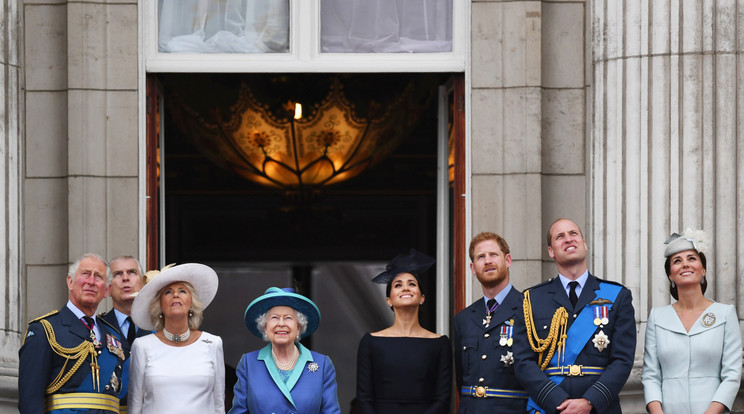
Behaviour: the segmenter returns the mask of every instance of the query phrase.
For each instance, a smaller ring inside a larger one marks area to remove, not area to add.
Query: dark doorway
[[[394,95],[400,85],[412,78],[423,87],[419,101],[421,114],[408,134],[389,155],[354,178],[301,193],[259,185],[243,177],[206,153],[193,138],[169,100],[185,99],[205,117],[228,113],[241,84],[247,85],[274,105],[281,104],[287,91],[272,84],[278,77],[299,84],[311,94],[338,74],[159,74],[158,78],[164,102],[160,123],[162,134],[162,207],[164,254],[159,263],[201,262],[213,266],[220,276],[220,289],[213,305],[207,310],[203,329],[221,336],[225,344],[225,363],[234,368],[241,354],[264,346],[261,341],[252,337],[243,324],[242,314],[246,306],[269,286],[294,287],[316,301],[323,315],[320,329],[308,339],[308,347],[330,356],[336,365],[342,411],[347,412],[354,393],[356,347],[363,333],[382,329],[392,322],[392,314],[384,303],[384,290],[368,282],[392,257],[412,247],[436,257],[437,237],[437,89],[451,74],[369,74],[343,75],[346,90],[359,85],[357,109],[364,111],[364,94]],[[422,284],[429,305],[422,308],[421,321],[425,328],[435,331],[436,289],[432,272]]]

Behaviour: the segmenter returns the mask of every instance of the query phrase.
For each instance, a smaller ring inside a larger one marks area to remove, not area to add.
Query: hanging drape
[[[158,15],[158,49],[164,53],[285,53],[289,51],[289,0],[159,0]],[[452,50],[452,0],[321,0],[321,51],[328,53],[427,53],[448,52]]]

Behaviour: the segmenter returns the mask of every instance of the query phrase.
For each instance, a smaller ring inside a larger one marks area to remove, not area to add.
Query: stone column
[[[19,203],[22,189],[19,184],[21,169],[21,138],[23,134],[23,100],[21,94],[21,70],[22,64],[19,52],[19,42],[21,31],[21,25],[19,19],[19,2],[15,0],[3,0],[0,9],[0,86],[0,143],[0,273],[0,296],[4,298],[0,306],[0,413],[16,413],[18,362],[17,350],[20,345],[23,326],[21,309],[23,305],[21,271],[20,227],[21,215]]]
[[[122,254],[136,255],[139,250],[139,202],[138,69],[137,0],[120,0],[116,2],[52,0],[48,1],[24,0],[22,10],[23,46],[25,90],[14,95],[25,101],[23,124],[25,128],[22,179],[23,197],[20,207],[23,213],[22,236],[24,281],[15,283],[13,292],[18,292],[20,304],[10,306],[17,314],[14,329],[16,337],[23,334],[28,320],[63,306],[68,298],[65,278],[68,265],[83,253],[94,252],[106,258]],[[20,342],[16,340],[15,346],[1,348],[16,357]],[[110,308],[106,300],[100,310]],[[18,24],[3,26],[20,28]],[[17,200],[6,205],[18,205]],[[16,10],[6,5],[6,10]]]
[[[540,281],[540,258],[541,170],[540,147],[542,90],[541,85],[541,6],[539,2],[529,1],[506,2],[474,1],[472,5],[472,54],[471,67],[476,68],[471,75],[471,139],[469,148],[471,171],[471,236],[482,231],[493,231],[503,236],[509,243],[513,260],[511,271],[512,283],[521,290]],[[472,277],[470,300],[482,296],[481,285]]]
[[[593,265],[628,286],[633,293],[637,320],[641,322],[636,363],[629,387],[636,383],[638,389],[645,324],[650,308],[671,303],[667,280],[663,267],[663,243],[669,234],[687,227],[705,229],[715,242],[708,257],[708,297],[721,302],[735,304],[741,312],[743,288],[739,282],[744,265],[744,223],[741,218],[744,197],[743,129],[739,129],[744,109],[739,101],[744,91],[738,80],[744,72],[741,55],[744,30],[741,2],[731,0],[711,1],[683,0],[608,0],[592,2],[592,127],[589,139],[590,169],[590,218],[594,248]]]

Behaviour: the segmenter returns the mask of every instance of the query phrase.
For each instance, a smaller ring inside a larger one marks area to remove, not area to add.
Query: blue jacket
[[[57,343],[66,348],[73,348],[90,339],[90,332],[77,317],[65,306],[59,311],[31,321],[23,344],[19,351],[19,412],[24,413],[45,413],[46,389],[63,369],[68,373],[77,360],[71,360],[65,365],[66,359],[58,355],[52,350],[43,326],[40,321],[44,319],[50,323]],[[122,389],[127,384],[122,379],[122,372],[125,359],[129,356],[129,349],[124,338],[120,337],[118,331],[101,318],[97,318],[102,338],[97,338],[102,344],[98,357],[100,390],[94,389],[89,355],[76,371],[55,394],[76,393],[99,393],[119,397]],[[82,409],[51,410],[54,414],[80,413],[96,413],[104,411]],[[107,339],[109,335],[117,340],[121,350],[120,354],[112,353],[107,345]]]
[[[516,322],[518,314],[522,312],[522,303],[523,295],[513,287],[496,310],[487,328],[483,322],[486,318],[485,302],[481,298],[457,314],[454,320],[454,344],[457,391],[459,395],[462,386],[485,386],[491,388],[519,391],[524,390],[516,378],[512,361],[508,358],[513,351],[512,346],[500,345],[500,334],[502,327],[508,327],[512,320]],[[478,398],[461,394],[458,413],[462,414],[496,412],[507,414],[525,413],[526,399],[497,397]]]
[[[271,344],[260,350],[245,354],[241,358],[236,371],[238,380],[234,387],[234,397],[230,414],[250,413],[257,414],[279,414],[300,413],[304,414],[323,413],[341,414],[337,396],[337,388],[335,370],[329,357],[309,350],[299,343],[300,355],[286,384],[282,379],[271,355]]]
[[[595,326],[590,320],[590,325],[585,328],[591,330],[590,338],[579,353],[573,364],[605,368],[600,375],[566,376],[557,387],[537,364],[538,354],[532,351],[528,340],[524,322],[524,313],[520,316],[515,335],[515,372],[519,380],[537,404],[548,413],[556,413],[556,407],[569,398],[586,398],[593,406],[592,413],[607,413],[620,414],[621,410],[618,395],[628,378],[633,364],[636,341],[635,313],[632,304],[631,292],[622,286],[613,303],[609,304],[608,325]],[[547,338],[553,316],[557,308],[564,307],[568,312],[568,329],[570,329],[576,316],[595,299],[595,293],[600,287],[600,279],[590,274],[574,309],[558,277],[537,285],[529,289],[535,327],[538,337],[542,339]],[[591,340],[601,331],[608,336],[609,342],[608,346],[600,351]],[[617,283],[606,281],[601,281],[603,283]]]

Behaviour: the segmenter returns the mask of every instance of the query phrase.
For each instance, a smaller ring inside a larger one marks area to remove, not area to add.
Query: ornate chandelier
[[[280,105],[271,105],[259,101],[244,81],[239,84],[237,99],[227,110],[213,109],[200,112],[178,94],[172,94],[167,100],[177,125],[199,150],[214,162],[256,183],[285,190],[302,192],[337,183],[355,177],[387,156],[415,127],[430,98],[413,78],[391,92],[394,96],[386,102],[367,101],[360,105],[351,102],[338,74],[329,81],[327,93],[319,102],[304,104],[298,99],[288,99]],[[359,114],[358,106],[364,107],[365,113]]]

